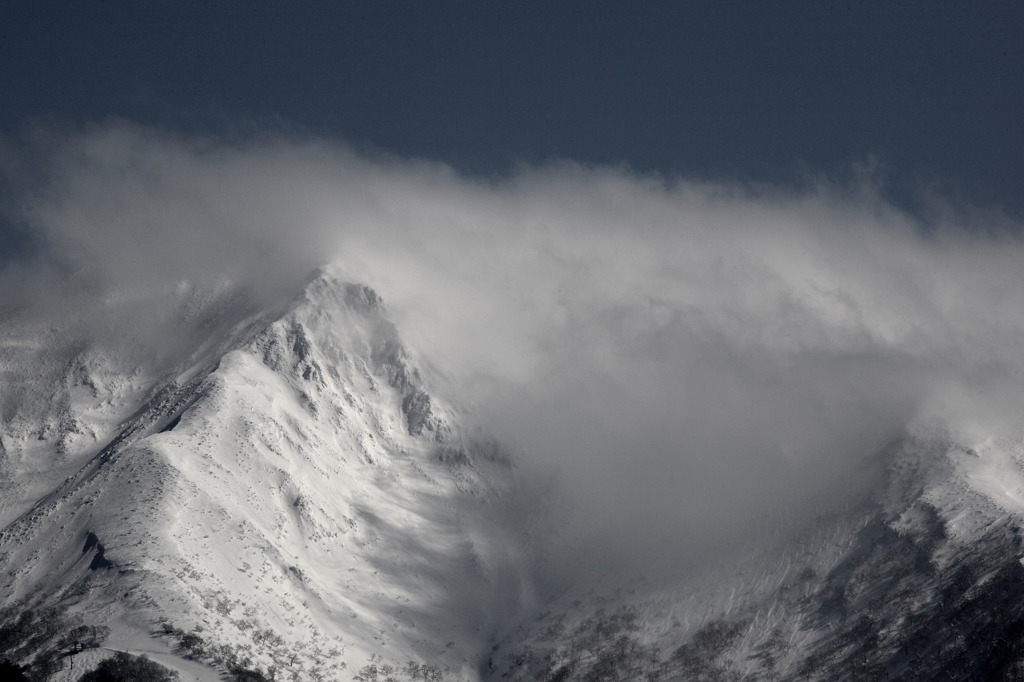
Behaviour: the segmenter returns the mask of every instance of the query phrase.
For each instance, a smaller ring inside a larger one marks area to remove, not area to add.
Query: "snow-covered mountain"
[[[143,651],[188,675],[217,679],[217,672],[181,667],[170,653],[177,638],[152,635],[159,629],[199,634],[204,646],[194,657],[222,665],[274,671],[279,679],[344,679],[372,660],[422,662],[462,677],[475,678],[480,651],[486,651],[528,587],[523,546],[505,524],[511,503],[512,465],[502,449],[461,429],[456,411],[432,394],[375,293],[324,271],[285,312],[255,313],[236,297],[196,301],[190,314],[208,336],[168,373],[153,376],[153,368],[123,366],[126,358],[97,356],[60,337],[61,330],[9,324],[5,348],[9,386],[3,436],[3,532],[0,542],[0,600],[25,607],[63,604],[83,622],[110,627],[109,648]]]
[[[720,554],[694,571],[680,565],[678,579],[656,582],[639,577],[614,576],[599,586],[582,585],[570,590],[502,645],[490,665],[502,679],[687,680],[1016,680],[1024,673],[1024,440],[1002,439],[969,444],[957,439],[945,425],[924,418],[910,425],[904,435],[864,464],[857,481],[807,503],[818,508],[817,514],[785,515],[765,520],[759,535],[729,554]]]
[[[91,310],[7,312],[0,353],[4,377],[0,470],[0,643],[17,663],[37,662],[82,640],[101,645],[60,659],[67,680],[116,650],[145,655],[189,679],[405,679],[516,680],[839,679],[1010,679],[1024,671],[1024,611],[1021,537],[1024,520],[1024,442],[1003,439],[969,442],[942,423],[920,417],[902,436],[862,465],[861,481],[767,517],[744,545],[706,557],[696,544],[691,559],[647,577],[606,570],[576,571],[576,583],[544,577],[546,539],[558,523],[524,487],[508,451],[479,432],[469,414],[403,343],[378,294],[326,268],[289,304],[269,310],[230,290],[170,292],[163,338],[141,337],[132,324],[133,305],[108,300],[103,344],[84,331]],[[19,618],[38,636],[11,635]]]

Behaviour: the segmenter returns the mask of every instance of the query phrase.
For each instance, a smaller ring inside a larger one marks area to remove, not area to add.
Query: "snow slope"
[[[677,577],[659,581],[615,575],[573,588],[503,643],[490,662],[494,679],[525,680],[587,679],[908,680],[1010,680],[1024,672],[1024,509],[1020,495],[1024,481],[1024,440],[1005,438],[973,443],[934,418],[919,418],[891,446],[863,464],[863,485],[807,501],[818,513],[784,514],[765,520],[755,540],[702,566],[680,567]]]
[[[527,578],[511,528],[504,533],[511,464],[499,448],[460,431],[452,409],[431,395],[374,291],[322,272],[284,314],[274,319],[244,315],[218,330],[213,346],[195,350],[163,386],[138,369],[122,385],[112,383],[121,371],[94,372],[88,360],[76,360],[61,376],[67,396],[59,413],[37,408],[35,418],[62,430],[36,443],[31,419],[19,413],[10,418],[4,436],[7,522],[0,540],[0,600],[66,604],[113,629],[107,647],[137,649],[138,635],[156,633],[164,621],[185,632],[197,631],[220,660],[276,672],[280,679],[344,678],[373,657],[396,662],[421,661],[466,678],[475,678],[480,658],[526,587]],[[84,430],[102,447],[62,447]],[[90,401],[75,401],[76,390],[94,385]],[[134,401],[146,399],[142,407],[113,427]],[[50,485],[54,487],[26,511],[27,501]]]

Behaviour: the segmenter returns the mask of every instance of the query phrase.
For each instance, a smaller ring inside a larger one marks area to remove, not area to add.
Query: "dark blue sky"
[[[270,128],[341,136],[359,148],[439,159],[471,173],[501,173],[518,163],[566,157],[585,162],[626,163],[637,170],[746,181],[793,182],[806,173],[848,178],[853,164],[875,157],[894,196],[906,202],[922,187],[1022,212],[1024,186],[1024,4],[1017,2],[666,2],[492,2],[317,2],[80,0],[66,3],[8,0],[0,4],[0,133],[16,137],[32,122],[81,125],[115,116],[179,130],[230,134]]]

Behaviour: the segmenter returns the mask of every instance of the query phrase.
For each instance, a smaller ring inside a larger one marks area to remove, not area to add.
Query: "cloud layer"
[[[124,295],[181,284],[248,286],[272,302],[295,290],[312,269],[329,262],[382,293],[410,344],[449,382],[447,390],[520,451],[525,463],[557,469],[583,515],[602,528],[645,529],[653,544],[741,525],[797,488],[811,488],[884,444],[923,409],[939,413],[976,435],[1011,430],[1023,402],[1020,343],[1024,329],[1024,246],[1016,226],[989,212],[937,207],[928,219],[912,218],[885,204],[868,182],[851,188],[811,183],[797,190],[730,186],[631,174],[623,169],[554,164],[498,180],[459,177],[446,167],[421,161],[359,157],[338,141],[265,135],[232,142],[178,136],[118,123],[68,135],[50,135],[2,158],[14,195],[8,213],[45,247],[41,262],[7,268],[2,285],[7,301],[40,299],[70,277],[79,296]],[[10,182],[29,162],[41,170],[34,181]]]

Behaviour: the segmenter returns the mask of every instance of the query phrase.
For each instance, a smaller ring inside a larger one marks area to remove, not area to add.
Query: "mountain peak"
[[[258,349],[267,365],[276,370],[288,365],[293,374],[321,391],[326,387],[325,382],[339,379],[337,368],[355,362],[364,371],[396,391],[409,435],[428,436],[441,444],[451,438],[450,417],[426,389],[423,379],[397,329],[389,317],[382,298],[368,285],[344,281],[333,269],[322,269],[314,276],[295,306],[280,319],[269,326],[251,342]]]
[[[55,606],[75,619],[101,619],[115,648],[128,649],[160,621],[206,642],[200,659],[218,666],[273,668],[306,679],[335,675],[379,657],[397,661],[416,660],[440,670],[474,670],[485,644],[517,597],[522,570],[493,531],[493,502],[508,483],[508,462],[465,434],[450,411],[430,392],[378,294],[323,270],[284,312],[273,317],[259,311],[207,329],[219,336],[201,340],[180,366],[109,400],[135,403],[114,434],[77,457],[78,470],[61,480],[39,479],[50,489],[5,527],[0,542],[0,600],[32,606]],[[175,642],[167,637],[151,644],[157,659],[173,663]],[[7,456],[7,476],[20,478],[18,458]],[[33,457],[55,457],[42,448]]]

